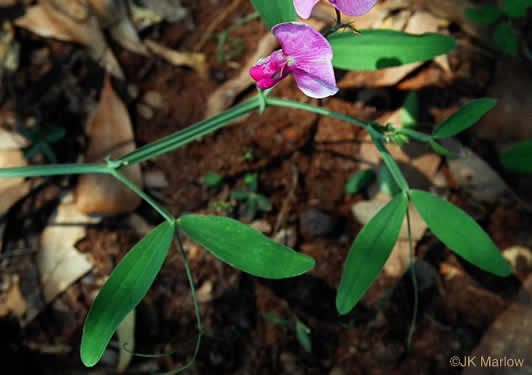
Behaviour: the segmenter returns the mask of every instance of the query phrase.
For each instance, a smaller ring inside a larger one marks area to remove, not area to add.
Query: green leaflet
[[[439,124],[434,130],[432,135],[434,139],[450,137],[456,135],[475,124],[478,121],[490,110],[496,105],[496,100],[489,98],[482,98],[480,99],[472,100]]]
[[[197,215],[187,215],[178,219],[178,227],[193,240],[203,246],[214,255],[223,261],[236,268],[256,276],[272,279],[277,279],[298,276],[312,269],[315,263],[314,259],[291,249],[271,240],[256,230],[235,220],[225,217]]]
[[[430,60],[437,56],[447,53],[456,47],[456,40],[446,35],[430,33],[421,35],[417,35],[391,30],[361,30],[359,35],[350,32],[336,33],[331,35],[328,39],[334,51],[333,67],[349,70],[362,70],[369,71]]]
[[[293,4],[293,0],[251,0],[251,2],[259,13],[263,21],[268,27],[270,29],[274,26],[280,23],[297,21],[297,16]]]
[[[504,0],[504,11],[507,16],[514,18],[520,18],[526,16],[527,8],[532,7],[532,0]]]
[[[414,90],[407,95],[404,103],[400,113],[400,122],[402,128],[415,128],[417,124],[419,115],[419,106],[417,94]]]
[[[341,314],[348,314],[360,299],[378,275],[389,256],[397,240],[407,210],[408,200],[406,193],[402,193],[397,195],[366,224],[355,240],[345,263],[336,299],[337,310]]]
[[[507,276],[511,274],[511,270],[509,265],[490,238],[480,226],[468,215],[456,206],[429,193],[417,190],[411,190],[410,195],[412,201],[418,211],[432,232],[448,247],[463,258],[471,263],[484,270],[499,276]]]
[[[363,170],[356,173],[349,178],[345,185],[345,192],[347,195],[351,195],[355,194],[359,192],[371,184],[375,179],[375,173],[371,170]]]
[[[518,54],[519,44],[519,37],[513,32],[512,26],[510,22],[505,22],[498,24],[493,35],[493,38],[496,44],[502,51],[511,56],[517,57]]]
[[[133,247],[117,266],[97,296],[88,314],[83,330],[81,345],[81,359],[85,366],[90,367],[95,365],[100,359],[108,343],[122,321],[140,302],[147,292],[161,268],[170,247],[175,230],[175,223],[165,221],[157,227]]]
[[[492,24],[496,22],[503,15],[502,11],[493,5],[489,4],[489,5],[482,6],[475,8],[468,8],[465,10],[465,14],[468,19],[476,23],[486,25]]]
[[[532,140],[528,140],[515,144],[512,148],[505,152],[501,156],[501,162],[504,167],[521,172],[532,173]]]

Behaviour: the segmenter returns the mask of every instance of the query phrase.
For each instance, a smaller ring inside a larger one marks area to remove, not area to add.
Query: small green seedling
[[[345,195],[353,195],[363,190],[369,186],[376,178],[375,173],[371,170],[363,170],[356,173],[349,178],[345,185]]]
[[[496,25],[493,35],[493,40],[498,47],[507,54],[513,56],[517,56],[518,52],[520,37],[513,31],[512,19],[518,19],[526,16],[527,9],[532,7],[532,0],[504,0],[502,9],[490,4],[474,8],[469,8],[464,11],[467,18],[476,23],[484,25]]]
[[[511,147],[508,151],[504,152],[501,156],[501,162],[504,167],[510,169],[520,172],[527,173],[532,173],[532,140],[528,140],[516,144]]]
[[[301,346],[307,353],[311,353],[312,351],[311,329],[307,325],[297,318],[291,319],[286,319],[276,315],[267,313],[262,313],[263,317],[268,320],[278,325],[282,326],[287,327],[294,330],[296,335],[296,339]]]
[[[221,186],[223,179],[219,174],[213,172],[209,172],[203,176],[203,182],[207,187],[212,188],[218,188]]]
[[[32,158],[41,153],[45,155],[48,160],[53,163],[57,162],[57,157],[51,145],[58,142],[64,138],[66,134],[65,128],[57,126],[41,127],[36,125],[35,127],[27,128],[18,125],[17,130],[32,143],[24,149],[24,156],[27,160],[31,160]]]
[[[271,211],[272,207],[271,202],[268,198],[261,194],[257,193],[258,187],[258,178],[256,174],[249,174],[244,177],[244,184],[247,185],[248,190],[234,190],[231,194],[232,198],[238,201],[245,201],[244,206],[244,217],[248,220],[253,220],[259,211],[267,212]]]

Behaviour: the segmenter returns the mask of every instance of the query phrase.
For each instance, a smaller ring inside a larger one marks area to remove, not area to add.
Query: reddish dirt
[[[253,114],[215,133],[144,164],[144,170],[160,169],[170,184],[162,193],[166,207],[176,216],[191,212],[215,213],[212,203],[224,199],[224,193],[205,188],[200,179],[208,172],[219,172],[227,189],[243,188],[243,175],[258,172],[260,192],[271,199],[273,211],[258,216],[275,228],[297,228],[297,250],[316,258],[317,265],[309,275],[282,281],[259,280],[229,267],[190,242],[186,242],[197,290],[211,290],[200,306],[206,334],[196,363],[187,374],[333,374],[350,374],[459,374],[447,364],[452,355],[470,353],[488,326],[506,308],[517,290],[515,278],[504,283],[464,264],[428,234],[418,245],[418,253],[439,276],[438,283],[420,291],[420,308],[411,350],[406,345],[414,297],[408,274],[401,281],[380,276],[355,309],[345,317],[337,317],[334,300],[345,256],[361,226],[352,216],[351,207],[365,195],[345,196],[344,185],[348,178],[365,164],[357,156],[363,134],[358,128],[337,120],[291,109],[270,108],[263,115]],[[202,80],[194,71],[133,55],[114,46],[129,81],[113,83],[130,110],[139,147],[202,120],[210,92],[240,72],[236,65],[216,62],[216,41],[210,40],[205,46],[209,64],[209,80]],[[25,106],[35,100],[41,120],[72,124],[59,160],[74,161],[84,146],[82,123],[86,115],[75,104],[84,97],[95,100],[103,81],[103,72],[95,66],[81,48],[38,38],[22,30],[18,36],[28,53],[47,47],[55,64],[47,74],[26,59],[14,78],[13,87],[17,110],[26,115],[37,114]],[[88,276],[68,289],[25,329],[12,320],[0,320],[3,336],[0,353],[23,374],[96,374],[84,369],[79,358],[79,344],[84,320],[98,286]],[[174,369],[184,364],[192,353],[196,324],[183,262],[173,247],[159,275],[137,310],[136,351],[144,353],[165,353],[181,347],[175,354],[161,359],[134,358],[129,373],[148,373],[146,366],[154,363],[161,371]],[[423,81],[421,96],[424,121],[440,120],[443,112],[465,98],[481,96],[491,73],[492,61],[461,49],[451,56],[455,78],[446,77],[435,64],[427,64],[404,80],[402,89],[418,88]],[[140,237],[129,225],[126,217],[110,218],[89,229],[87,237],[77,246],[96,261],[92,279],[106,276]],[[399,107],[406,94],[394,87],[380,90],[388,100],[370,95],[367,101],[358,100],[361,89],[345,90],[340,97],[312,102],[369,122]],[[512,206],[481,206],[481,222],[501,249],[513,245],[531,222],[530,214],[516,212]],[[184,26],[161,25],[159,42],[173,48],[186,48],[196,43],[216,16],[209,0],[200,0],[193,13],[195,29],[191,31]],[[35,193],[37,205],[22,204],[9,220],[28,221],[28,216],[43,216],[30,226],[32,237],[37,237],[59,196],[58,190],[41,189]],[[232,36],[244,40],[244,51],[232,61],[243,65],[267,30],[257,19],[236,30]],[[334,229],[322,236],[312,236],[301,228],[301,217],[309,208],[318,209],[334,220]],[[265,320],[264,313],[305,322],[312,330],[313,354],[306,353],[297,341],[294,329]],[[136,107],[144,92],[159,91],[166,104],[146,120]],[[302,101],[306,100],[290,78],[280,83],[274,95]],[[465,209],[470,203],[446,170],[442,169],[452,193],[449,200]],[[217,27],[218,32],[254,10],[246,1]],[[136,212],[154,225],[161,219],[145,204]],[[7,239],[19,244],[25,236],[19,227]],[[74,179],[49,181],[64,188],[74,185]],[[46,352],[45,347],[68,347],[63,353]],[[136,97],[128,96],[128,86],[134,85],[140,94]],[[232,2],[219,0],[220,12]],[[2,104],[2,109],[14,105],[9,99]],[[239,210],[233,207],[230,214],[239,218]],[[115,373],[108,367],[102,366],[102,373]],[[475,146],[466,136],[463,141]]]

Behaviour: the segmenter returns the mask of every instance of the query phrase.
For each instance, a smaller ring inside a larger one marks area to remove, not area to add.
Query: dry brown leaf
[[[128,0],[129,7],[131,15],[131,19],[136,29],[140,31],[153,25],[162,22],[163,18],[158,14],[152,10],[148,8],[144,8],[137,5],[134,0]]]
[[[12,275],[15,277],[10,277],[8,289],[7,291],[2,291],[0,298],[0,318],[4,318],[7,316],[12,316],[16,317],[19,321],[22,320],[24,315],[28,309],[28,305],[22,294],[20,290],[19,284],[19,280],[18,275]]]
[[[127,109],[112,88],[109,77],[107,77],[102,91],[98,108],[89,121],[89,127],[87,134],[90,139],[86,155],[86,161],[90,163],[103,161],[105,157],[109,156],[114,160],[125,154],[135,150],[134,135]],[[142,202],[140,197],[113,177],[108,175],[82,175],[79,180],[76,190],[76,204],[80,211],[85,213],[118,214],[132,211]],[[136,185],[142,189],[142,174],[139,164],[120,170],[124,175]]]
[[[532,276],[529,276],[525,281],[515,301],[491,324],[475,349],[471,354],[471,358],[476,358],[475,362],[477,366],[467,366],[462,373],[465,375],[477,375],[492,374],[505,375],[526,374],[530,372],[530,364],[532,360],[532,340],[529,339],[532,334],[532,306],[530,296],[532,292]],[[518,359],[523,360],[524,365],[503,365],[503,360]],[[499,365],[487,365],[481,366],[481,358],[485,361],[490,358],[499,361]]]
[[[473,130],[478,137],[488,139],[497,143],[508,142],[532,138],[532,96],[529,94],[532,86],[532,76],[529,71],[530,65],[521,59],[505,58],[499,62],[493,82],[485,96],[496,98],[498,101],[496,106],[473,127]]]
[[[189,15],[189,11],[183,7],[180,0],[137,0],[137,4],[138,3],[146,8],[143,8],[151,11],[162,19],[170,23],[174,23],[182,21],[186,21]]]
[[[10,207],[29,192],[30,183],[24,181],[24,178],[4,178],[0,180],[0,193],[2,197],[0,201],[0,217],[8,211]],[[0,168],[20,167],[28,165],[23,156],[22,150],[0,150]]]
[[[86,236],[86,223],[97,223],[100,219],[88,216],[80,212],[72,200],[72,195],[67,195],[58,207],[55,214],[51,218],[47,227],[43,232],[41,238],[41,250],[38,255],[37,261],[41,277],[41,284],[43,288],[43,293],[46,304],[51,301],[92,268],[92,263],[76,249],[75,244]]]
[[[209,97],[205,117],[208,118],[220,113],[232,105],[235,99],[239,94],[250,86],[254,82],[249,73],[249,70],[259,59],[269,55],[274,49],[278,43],[275,37],[271,33],[267,33],[260,41],[257,49],[254,55],[248,59],[240,74],[234,78],[226,82],[212,93]]]
[[[447,162],[449,167],[449,171],[454,178],[457,184],[473,197],[474,199],[490,203],[496,203],[508,188],[505,182],[491,166],[477,155],[470,149],[464,146],[458,141],[452,138],[448,138],[441,141],[442,145],[452,152],[456,154],[457,158],[450,158]]]
[[[138,54],[147,55],[147,49],[142,43],[132,22],[129,17],[125,2],[121,0],[87,0],[90,5],[93,12],[98,19],[100,26],[104,29],[109,29],[113,39],[126,49]]]
[[[13,6],[17,4],[17,0],[0,0],[0,7],[6,7]]]
[[[152,40],[146,40],[145,43],[149,50],[174,65],[179,66],[186,66],[194,69],[199,74],[202,79],[207,79],[208,75],[208,68],[205,55],[201,53],[184,53],[173,50],[162,45]]]
[[[9,131],[2,128],[0,128],[0,150],[13,150],[20,149],[29,145],[29,141],[18,133]]]
[[[97,18],[93,13],[89,5],[85,1],[59,0],[41,0],[39,4],[28,8],[24,16],[16,20],[16,25],[20,27],[25,28],[45,38],[55,38],[63,41],[79,43],[87,47],[91,57],[100,63],[105,69],[118,78],[124,79],[124,75],[115,57],[106,42],[105,37],[101,29]]]
[[[5,71],[10,72],[16,71],[18,67],[19,61],[19,57],[20,45],[16,42],[15,37],[14,30],[10,22],[5,22],[0,32],[0,83]]]

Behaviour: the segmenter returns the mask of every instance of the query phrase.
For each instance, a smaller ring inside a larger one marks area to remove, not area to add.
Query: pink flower
[[[377,0],[328,0],[332,5],[344,14],[352,16],[360,16],[365,14],[369,12],[375,5]],[[310,16],[314,7],[320,0],[292,0],[296,11],[299,16],[304,19],[308,19]]]
[[[338,91],[331,61],[333,56],[333,51],[328,41],[318,32],[308,25],[303,23],[294,22],[278,24],[272,28],[272,32],[279,42],[282,49],[275,51],[268,57],[260,60],[251,68],[250,73],[253,79],[257,81],[257,86],[262,89],[270,88],[291,73],[293,74],[297,85],[306,95],[315,98],[322,98],[333,95]]]

